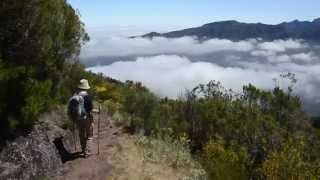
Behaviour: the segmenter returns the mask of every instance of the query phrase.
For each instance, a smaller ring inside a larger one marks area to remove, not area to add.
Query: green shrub
[[[156,163],[163,163],[175,168],[181,168],[188,169],[191,175],[188,177],[184,177],[183,180],[206,180],[207,178],[206,173],[201,166],[197,161],[193,159],[192,155],[188,147],[188,142],[185,136],[181,136],[179,141],[168,136],[165,138],[140,136],[136,136],[136,140],[135,142],[138,146],[142,147],[142,151],[143,155],[145,161]]]
[[[102,105],[102,108],[111,115],[113,115],[117,112],[120,111],[121,107],[121,104],[113,102],[114,101],[108,100],[106,101],[104,101]]]
[[[25,89],[24,94],[26,95],[25,104],[23,108],[22,106],[22,111],[24,119],[26,120],[25,124],[29,124],[33,122],[37,119],[38,115],[51,107],[54,101],[54,100],[50,95],[50,91],[52,87],[52,82],[48,80],[48,81],[41,82],[37,81],[27,81],[25,85]]]
[[[239,154],[230,148],[226,148],[224,144],[219,143],[211,141],[204,146],[203,150],[202,163],[211,180],[212,179],[216,179],[218,180],[227,179],[225,180],[241,179],[245,180],[248,179],[248,174],[246,169],[246,165],[248,160],[248,157],[245,151],[243,151]]]
[[[262,165],[262,167],[260,170],[262,175],[267,179],[290,179],[294,180],[307,179],[315,180],[320,178],[320,167],[318,162],[309,162],[313,160],[306,161],[305,158],[309,155],[305,153],[305,141],[302,139],[297,140],[294,143],[293,139],[289,139],[280,150],[272,152],[267,156],[267,158]]]

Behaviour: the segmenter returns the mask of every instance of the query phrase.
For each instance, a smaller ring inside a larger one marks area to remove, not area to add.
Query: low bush
[[[246,165],[249,161],[248,156],[244,150],[236,152],[231,148],[227,148],[223,143],[211,141],[205,145],[203,149],[203,153],[201,161],[208,174],[211,179],[220,179],[231,180],[235,179],[244,180],[248,179],[248,173],[246,169]]]
[[[181,136],[180,140],[174,139],[169,136],[159,138],[155,136],[151,137],[141,136],[136,136],[136,144],[141,147],[144,158],[144,161],[152,162],[157,163],[164,163],[174,168],[182,168],[186,169],[191,172],[189,176],[182,179],[187,180],[203,180],[207,179],[206,173],[198,162],[194,160],[188,146],[187,137]]]

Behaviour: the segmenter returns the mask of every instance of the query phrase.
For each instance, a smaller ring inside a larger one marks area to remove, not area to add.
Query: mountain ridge
[[[320,18],[317,18],[312,21],[302,21],[296,20],[288,22],[284,22],[279,24],[274,25],[259,23],[245,23],[234,20],[221,21],[209,23],[203,25],[198,27],[189,28],[181,30],[173,31],[165,33],[152,32],[145,34],[139,37],[149,38],[158,37],[177,38],[187,36],[193,36],[201,40],[216,38],[222,39],[243,40],[253,38],[261,38],[265,40],[286,39],[295,39],[316,40],[320,40]]]

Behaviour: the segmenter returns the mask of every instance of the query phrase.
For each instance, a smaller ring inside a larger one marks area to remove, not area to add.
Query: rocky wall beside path
[[[7,144],[0,153],[0,179],[21,179],[25,180],[34,179],[42,179],[42,178],[55,176],[61,173],[61,168],[64,162],[73,157],[70,153],[73,146],[73,140],[72,131],[61,128],[62,127],[68,127],[68,120],[65,112],[63,108],[57,108],[51,112],[43,114],[39,119],[39,124],[35,125],[30,133],[26,136],[17,137],[13,142],[7,142]]]

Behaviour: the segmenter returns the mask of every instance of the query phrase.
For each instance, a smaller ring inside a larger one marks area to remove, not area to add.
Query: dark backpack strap
[[[87,95],[83,97],[84,99],[84,106],[87,112],[90,113],[92,111],[93,107],[93,103],[92,99],[90,95]]]

